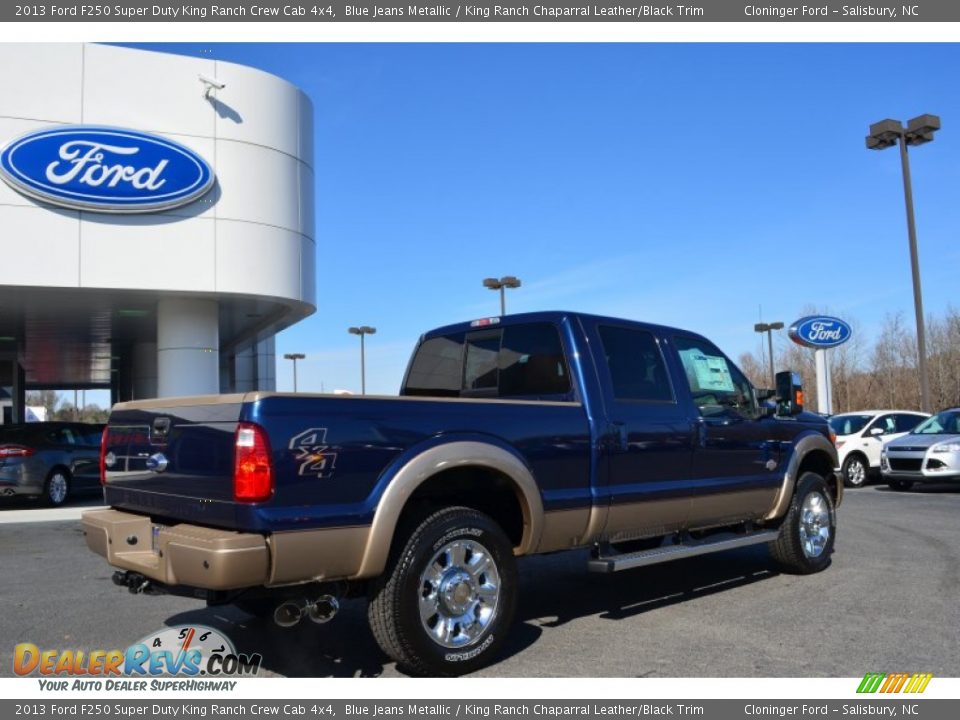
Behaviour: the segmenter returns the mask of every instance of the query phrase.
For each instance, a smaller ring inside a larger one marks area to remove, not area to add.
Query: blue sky
[[[518,275],[524,287],[508,293],[509,313],[558,308],[600,313],[687,327],[709,335],[732,357],[761,348],[752,326],[759,318],[791,322],[810,304],[855,321],[870,341],[886,313],[902,312],[912,328],[912,291],[898,151],[870,152],[863,145],[869,124],[887,117],[905,120],[926,112],[941,115],[944,128],[933,143],[911,151],[925,307],[940,315],[955,298],[958,248],[960,168],[960,45],[916,44],[148,44],[141,47],[248,64],[282,76],[305,90],[316,107],[317,314],[278,335],[276,352],[306,352],[298,371],[300,390],[359,389],[359,342],[345,330],[360,323],[378,327],[367,343],[368,392],[395,393],[418,334],[431,327],[499,313],[497,294],[480,286],[484,276]],[[291,363],[280,360],[277,389],[292,388]]]

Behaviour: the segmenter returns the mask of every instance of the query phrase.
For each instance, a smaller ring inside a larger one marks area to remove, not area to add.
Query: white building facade
[[[285,81],[258,70],[231,63],[93,44],[0,44],[0,67],[30,70],[0,73],[0,148],[5,148],[0,199],[0,385],[12,388],[14,420],[22,418],[24,388],[109,387],[115,400],[274,388],[273,335],[315,311],[315,262],[312,104],[303,92]],[[184,148],[213,174],[203,195],[174,207],[146,209],[90,206],[45,194],[17,181],[18,159],[32,152],[38,175],[85,178],[90,192],[131,192],[164,186],[174,165],[140,144],[141,135],[158,150]],[[91,132],[118,132],[116,143],[82,140]],[[31,139],[49,129],[58,129],[44,145]]]

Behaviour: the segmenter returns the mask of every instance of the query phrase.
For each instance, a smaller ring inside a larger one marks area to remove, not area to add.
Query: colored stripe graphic
[[[878,693],[923,693],[933,676],[931,673],[866,673],[856,691],[861,694]]]

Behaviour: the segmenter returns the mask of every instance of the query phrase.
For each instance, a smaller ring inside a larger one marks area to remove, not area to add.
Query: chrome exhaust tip
[[[287,628],[293,627],[299,623],[303,617],[304,613],[304,608],[303,603],[292,601],[285,601],[276,607],[273,618],[276,625],[280,627]]]
[[[339,610],[339,602],[336,597],[329,595],[322,595],[315,601],[306,605],[306,613],[310,620],[318,624],[324,624],[330,621],[335,617]]]

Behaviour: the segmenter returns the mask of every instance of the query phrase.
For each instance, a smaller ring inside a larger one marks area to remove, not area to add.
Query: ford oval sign
[[[64,207],[110,213],[141,213],[165,210],[192,202],[206,193],[213,184],[214,177],[210,167],[199,155],[182,145],[158,136],[131,130],[98,126],[58,126],[26,134],[7,144],[0,153],[0,176],[15,189],[28,196]]]
[[[796,321],[789,327],[789,337],[795,342],[804,346],[819,349],[829,348],[839,346],[851,338],[851,328],[847,323],[835,317],[827,316],[807,316]]]

